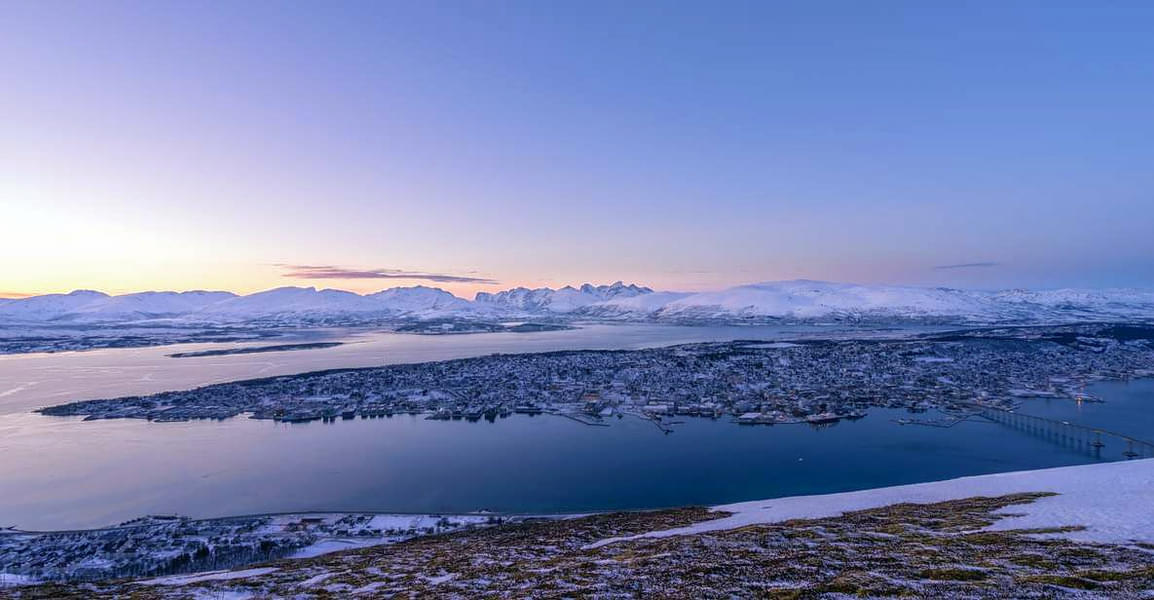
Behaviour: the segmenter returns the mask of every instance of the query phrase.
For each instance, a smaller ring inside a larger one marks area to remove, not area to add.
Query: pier
[[[599,420],[581,415],[559,411],[549,413],[558,416],[564,417],[585,425],[604,427],[609,427],[610,425]]]

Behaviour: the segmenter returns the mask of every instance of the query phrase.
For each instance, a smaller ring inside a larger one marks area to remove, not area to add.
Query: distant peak
[[[259,293],[288,292],[288,291],[309,292],[317,292],[316,288],[313,286],[304,287],[300,286],[283,286],[260,292],[256,292]]]
[[[396,294],[408,292],[447,294],[451,295],[449,292],[441,288],[423,285],[414,285],[412,286],[397,286],[383,289],[370,295]]]

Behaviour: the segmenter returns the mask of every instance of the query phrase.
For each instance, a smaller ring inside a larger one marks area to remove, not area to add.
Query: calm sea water
[[[0,421],[0,526],[42,529],[102,526],[149,513],[178,513],[202,517],[282,511],[331,510],[458,512],[486,509],[507,512],[576,512],[717,503],[790,495],[842,491],[977,474],[1093,462],[1096,458],[992,423],[968,422],[950,428],[898,425],[891,420],[908,415],[903,411],[872,411],[867,418],[820,429],[804,426],[743,427],[727,422],[687,418],[667,436],[645,420],[613,419],[611,427],[590,427],[560,417],[516,415],[493,423],[437,422],[414,417],[286,425],[240,418],[226,421],[158,424],[126,420],[89,422],[43,417],[12,408]],[[0,394],[12,389],[0,402],[23,407],[47,404],[34,390],[54,394],[71,385],[93,382],[96,390],[72,389],[67,396],[93,397],[129,389],[169,389],[197,384],[183,365],[195,359],[154,359],[175,350],[108,350],[96,361],[90,353],[33,357],[0,362]],[[1022,412],[1090,423],[1141,437],[1154,438],[1154,381],[1103,383],[1091,390],[1109,403],[1079,406],[1070,401],[1031,401]],[[224,379],[253,376],[253,368],[287,372],[320,368],[330,360],[310,352],[206,358],[227,371]],[[419,346],[420,361],[466,351],[454,345],[466,341],[476,353],[491,352],[477,335],[430,338],[406,336]],[[633,347],[675,342],[664,339],[694,331],[676,327],[677,332],[627,329],[588,347]],[[88,370],[62,383],[32,376],[36,373],[73,373],[77,361],[93,361]],[[754,336],[742,327],[740,337],[792,337],[777,330]],[[535,351],[564,342],[537,337]],[[698,336],[729,335],[733,332],[701,331]],[[30,369],[12,371],[12,364],[28,365]],[[574,343],[589,344],[589,338],[573,337]],[[221,374],[201,373],[207,381]]]

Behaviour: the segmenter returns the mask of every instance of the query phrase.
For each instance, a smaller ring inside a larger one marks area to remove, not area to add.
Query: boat
[[[811,424],[821,424],[837,422],[843,417],[837,414],[829,412],[825,412],[807,416],[804,420]]]

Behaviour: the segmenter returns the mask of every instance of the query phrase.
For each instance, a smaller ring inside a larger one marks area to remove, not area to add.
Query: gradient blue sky
[[[152,289],[224,288],[243,292],[292,283],[369,291],[428,279],[309,279],[283,265],[392,270],[497,281],[431,281],[457,293],[511,286],[633,280],[668,289],[708,289],[752,281],[793,278],[984,287],[1154,286],[1154,2],[217,2],[7,1],[0,6],[0,293],[40,293],[86,287],[118,292]]]

